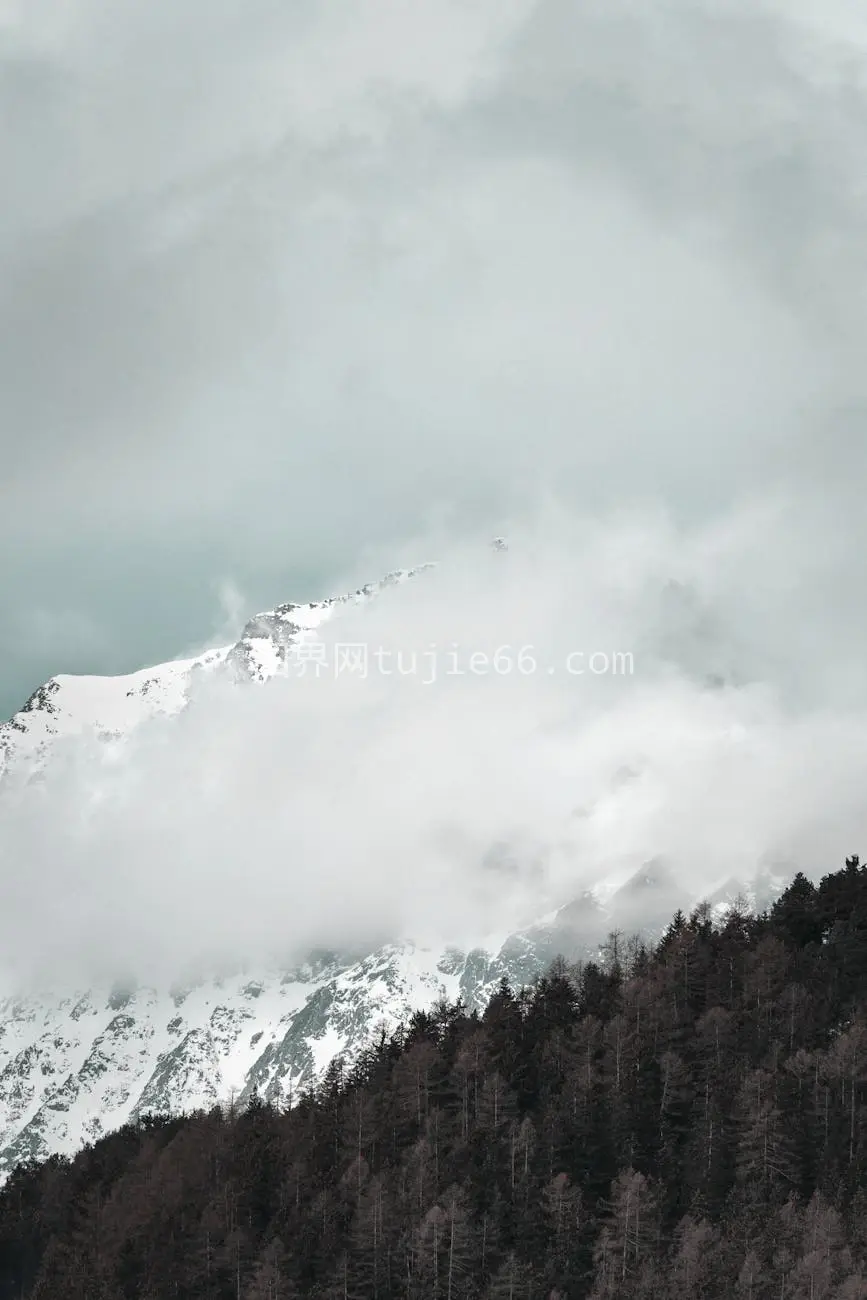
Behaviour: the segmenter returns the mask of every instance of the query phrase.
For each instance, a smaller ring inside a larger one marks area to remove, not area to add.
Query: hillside
[[[503,977],[517,987],[538,977],[558,952],[575,959],[596,955],[609,929],[640,930],[648,940],[664,930],[673,898],[689,897],[660,867],[649,864],[603,902],[591,893],[577,898],[546,920],[468,951],[449,944],[426,948],[408,940],[385,944],[368,953],[312,952],[304,963],[280,969],[254,965],[156,987],[119,982],[112,986],[0,998],[0,1185],[19,1162],[75,1153],[84,1143],[154,1112],[177,1115],[256,1094],[280,1107],[321,1080],[335,1054],[354,1062],[383,1029],[389,1034],[414,1011],[428,1010],[438,998],[461,999],[466,1008],[482,1010]],[[739,892],[759,905],[779,892],[779,882],[761,877],[748,886],[730,880],[718,892],[713,905],[718,913]]]
[[[337,1059],[320,1083],[287,1112],[252,1097],[244,1108],[215,1108],[186,1119],[142,1119],[75,1156],[18,1169],[0,1195],[0,1296],[217,1300],[310,1297],[510,1297],[609,1300],[657,1297],[854,1299],[867,1294],[867,869],[854,858],[816,887],[800,875],[767,913],[753,918],[735,906],[715,923],[709,908],[677,914],[654,949],[612,939],[599,961],[571,967],[561,962],[526,993],[502,983],[482,1012],[443,1000],[364,1052],[350,1069]]]

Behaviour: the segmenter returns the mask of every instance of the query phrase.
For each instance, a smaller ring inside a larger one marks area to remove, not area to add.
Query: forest
[[[716,920],[706,906],[674,918],[655,947],[612,933],[596,961],[572,966],[561,959],[531,989],[513,989],[503,982],[481,1014],[443,1002],[373,1044],[351,1067],[337,1059],[317,1089],[283,1112],[259,1100],[181,1118],[149,1117],[104,1138],[75,1156],[17,1168],[0,1194],[0,1300],[291,1300],[298,1296],[332,1300],[686,1300],[853,1300],[867,1297],[867,869],[856,856],[816,885],[800,874],[768,912],[756,918],[737,903]]]

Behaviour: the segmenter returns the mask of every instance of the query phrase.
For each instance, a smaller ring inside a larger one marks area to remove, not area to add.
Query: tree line
[[[481,1014],[443,1001],[377,1041],[351,1067],[338,1058],[317,1087],[284,1112],[258,1101],[182,1118],[152,1117],[121,1129],[71,1157],[18,1167],[0,1194],[0,1300],[295,1300],[651,1300],[856,1300],[867,1296],[867,869],[855,858],[816,885],[800,874],[771,909],[757,918],[737,903],[717,921],[706,906],[676,915],[655,948],[611,934],[598,961],[573,966],[560,959],[532,988],[515,990],[504,981]]]

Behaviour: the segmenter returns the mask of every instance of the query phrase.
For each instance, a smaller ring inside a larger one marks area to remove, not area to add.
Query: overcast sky
[[[642,640],[650,596],[671,578],[694,585],[711,630],[683,661],[684,683],[727,655],[768,698],[762,753],[791,761],[777,807],[813,806],[833,771],[849,848],[861,822],[846,782],[862,775],[855,724],[864,705],[867,280],[867,20],[846,0],[349,0],[149,0],[0,0],[0,714],[10,713],[52,673],[128,671],[234,635],[251,611],[337,592],[443,549],[467,556],[484,536],[538,530],[563,603],[574,580],[584,593],[583,644],[595,637],[581,529],[660,561],[634,589],[643,595],[619,631]],[[743,856],[755,858],[799,834],[818,854],[840,844],[793,823],[770,834],[756,807]],[[659,694],[641,719],[703,717],[688,695]],[[740,774],[713,815],[727,825],[745,792]],[[619,714],[625,753],[632,723]]]
[[[737,498],[782,488],[828,506],[828,526],[854,528],[866,447],[862,421],[865,252],[863,32],[842,0],[726,3],[539,0],[229,0],[116,4],[116,0],[0,1],[0,552],[0,712],[9,712],[52,672],[126,670],[180,654],[242,614],[286,600],[326,595],[347,578],[368,579],[431,521],[495,531],[552,487],[577,512],[652,500],[682,519],[726,511]]]

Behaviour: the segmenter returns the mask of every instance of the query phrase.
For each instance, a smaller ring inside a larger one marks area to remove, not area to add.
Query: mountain
[[[74,1156],[18,1170],[0,1192],[0,1300],[129,1298],[204,1300],[408,1300],[544,1300],[771,1300],[867,1300],[867,1081],[867,870],[855,856],[817,885],[798,878],[771,914],[715,928],[702,916],[676,922],[665,944],[605,972],[555,972],[522,999],[499,989],[479,1017],[448,1001],[392,1037],[382,1036],[355,1069],[335,1068],[303,1107],[252,1106],[126,1125]],[[624,891],[649,900],[664,865],[648,863]]]
[[[394,572],[349,594],[305,604],[286,603],[250,619],[237,642],[187,659],[173,661],[122,676],[57,675],[38,688],[12,718],[0,724],[0,788],[29,779],[44,768],[58,744],[84,734],[92,734],[108,742],[124,738],[141,723],[159,714],[174,715],[186,707],[197,679],[204,674],[223,671],[239,679],[263,683],[285,667],[293,646],[315,634],[315,628],[345,607],[369,601],[385,589],[408,580],[433,565],[428,564]]]
[[[640,932],[649,942],[657,939],[672,913],[667,908],[669,877],[651,862],[602,903],[598,891],[587,891],[548,917],[488,948],[422,948],[409,941],[386,944],[367,954],[313,953],[305,964],[288,970],[238,970],[172,987],[122,987],[84,990],[63,995],[41,994],[0,1000],[0,1183],[18,1162],[69,1152],[147,1113],[179,1114],[254,1095],[282,1106],[319,1080],[337,1054],[351,1061],[385,1029],[388,1034],[418,1010],[427,1010],[440,999],[461,1000],[468,1010],[482,1010],[504,977],[515,989],[533,983],[559,954],[571,961],[599,958],[602,943],[611,931]],[[634,919],[636,899],[644,911],[644,924],[625,926]],[[734,896],[755,893],[756,885],[736,889]],[[691,906],[701,900],[687,898],[681,888],[680,901]]]
[[[443,998],[461,998],[468,1009],[483,1008],[503,977],[515,987],[532,983],[558,954],[572,961],[596,957],[610,930],[656,939],[678,907],[688,908],[701,901],[665,863],[655,858],[625,880],[580,890],[558,910],[506,936],[477,936],[477,946],[423,948],[405,936],[366,952],[319,952],[292,969],[245,969],[206,975],[169,987],[124,987],[59,990],[0,998],[0,1182],[20,1160],[69,1152],[139,1116],[156,1112],[181,1113],[257,1094],[282,1106],[318,1080],[337,1053],[351,1060],[375,1037]],[[419,574],[427,566],[395,572],[348,595],[309,604],[283,604],[250,620],[234,644],[120,677],[57,676],[42,686],[0,730],[0,825],[4,795],[39,777],[62,747],[87,734],[118,745],[148,718],[178,714],[189,705],[201,676],[220,672],[239,682],[263,682],[284,670],[294,646],[315,636],[323,621]],[[727,880],[711,891],[710,904],[719,912],[741,895],[757,910],[782,889],[782,879],[770,878],[747,884]],[[509,845],[497,845],[484,865],[508,873],[513,867]]]
[[[236,1098],[243,1102],[253,1092],[278,1104],[288,1104],[299,1091],[315,1082],[336,1054],[356,1055],[383,1026],[390,1032],[416,1009],[429,1006],[441,996],[463,997],[468,1006],[482,1005],[501,976],[511,974],[507,966],[481,953],[431,952],[407,944],[387,946],[354,960],[333,954],[313,954],[307,964],[290,971],[236,971],[184,987],[91,989],[66,996],[10,998],[0,1003],[0,1178],[21,1160],[76,1150],[83,1144],[145,1113],[181,1113]]]

